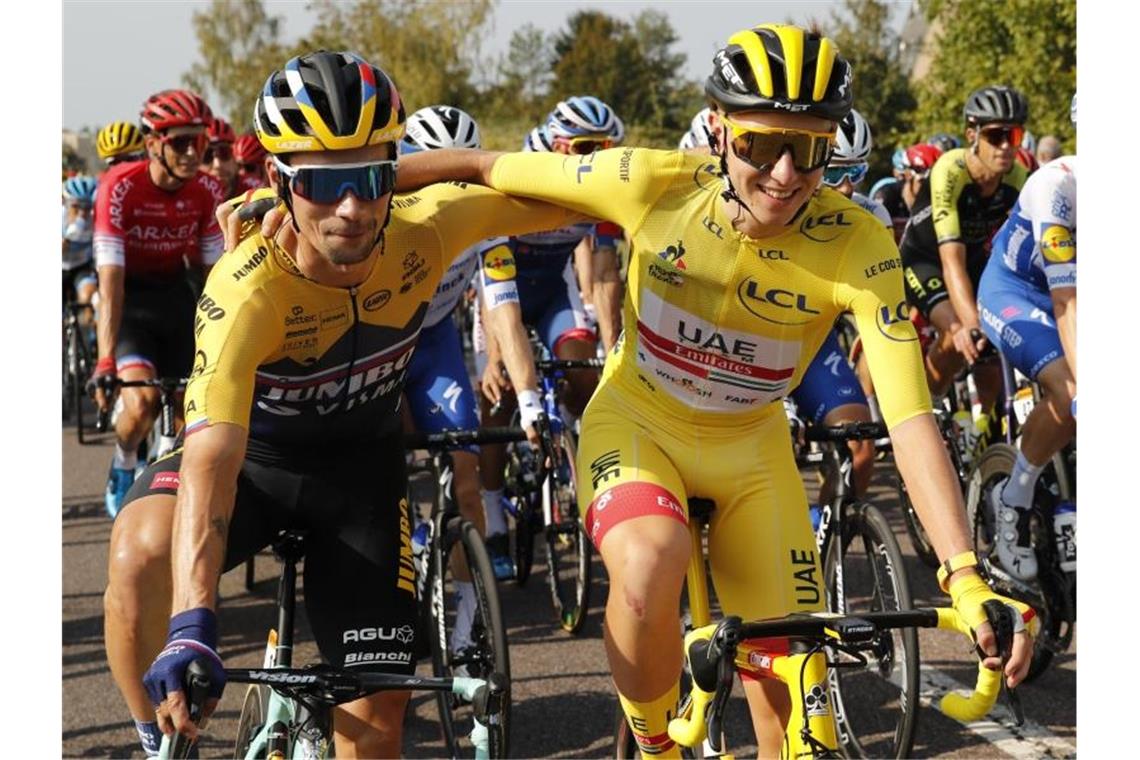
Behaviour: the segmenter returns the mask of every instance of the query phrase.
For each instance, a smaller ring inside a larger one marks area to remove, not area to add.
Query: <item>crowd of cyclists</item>
[[[793,455],[791,426],[883,420],[890,432],[896,463],[940,562],[938,582],[975,635],[980,655],[1014,686],[1026,677],[1034,610],[998,594],[980,576],[961,491],[932,412],[965,368],[973,372],[982,409],[993,408],[1001,388],[992,348],[1040,388],[1041,399],[1023,424],[1014,471],[990,496],[997,563],[1029,584],[1038,573],[1029,514],[1041,469],[1076,435],[1076,158],[1051,137],[1032,138],[1030,103],[1013,87],[994,83],[964,95],[962,137],[945,133],[895,151],[893,176],[867,181],[874,129],[856,109],[861,78],[827,37],[792,25],[764,24],[736,32],[714,58],[703,107],[674,151],[627,146],[619,114],[595,96],[567,96],[507,154],[484,152],[477,118],[455,106],[406,104],[386,72],[350,52],[317,51],[291,59],[269,76],[253,110],[253,132],[240,135],[193,91],[169,89],[147,97],[137,120],[107,124],[95,141],[106,171],[63,181],[63,298],[93,306],[96,360],[89,385],[99,410],[115,413],[105,506],[114,521],[105,601],[107,657],[147,755],[156,755],[163,731],[196,735],[180,685],[189,660],[205,656],[219,697],[225,679],[218,647],[217,580],[293,525],[307,528],[305,602],[323,659],[413,673],[415,641],[350,635],[415,625],[415,597],[405,553],[418,532],[408,504],[402,433],[519,424],[538,446],[543,413],[530,334],[555,358],[606,357],[605,371],[568,371],[562,410],[578,438],[578,495],[583,523],[608,572],[604,647],[620,701],[644,756],[680,756],[665,727],[676,706],[682,655],[676,608],[689,558],[688,498],[715,500],[708,548],[714,588],[724,613],[753,619],[821,610],[822,598],[797,591],[804,564],[821,578],[812,529],[836,485],[826,481],[810,506]],[[454,501],[484,535],[497,579],[513,577],[502,446],[482,445],[454,452]],[[337,757],[396,757],[408,693],[386,692],[348,704],[335,728]],[[186,377],[183,436],[174,452],[151,462],[140,449],[159,412],[157,388],[117,388],[115,381]],[[760,755],[777,756],[791,704],[768,680],[741,670]],[[994,598],[1016,609],[1013,651],[1000,660],[982,606]],[[875,441],[851,441],[855,490],[867,492],[876,458]],[[236,210],[268,197],[277,204],[262,221],[239,220]],[[462,621],[450,635],[455,652],[471,643]],[[459,580],[459,609],[476,604],[470,583]]]

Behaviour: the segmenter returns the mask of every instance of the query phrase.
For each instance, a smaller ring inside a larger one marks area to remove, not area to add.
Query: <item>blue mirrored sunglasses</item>
[[[394,190],[396,178],[396,162],[389,160],[368,163],[348,164],[288,166],[275,157],[278,168],[290,181],[290,188],[293,193],[313,203],[326,204],[338,202],[347,192],[351,192],[361,201],[375,201]]]
[[[861,163],[859,164],[840,166],[830,166],[825,169],[822,179],[823,183],[831,187],[836,187],[842,184],[845,179],[849,179],[852,185],[858,185],[864,178],[868,170],[868,163]]]

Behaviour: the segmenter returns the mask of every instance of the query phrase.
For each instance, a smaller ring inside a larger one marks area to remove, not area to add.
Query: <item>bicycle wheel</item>
[[[430,642],[434,675],[440,677],[466,676],[486,678],[495,671],[507,678],[508,686],[501,712],[491,717],[489,753],[492,758],[506,757],[509,750],[510,670],[506,631],[502,616],[495,579],[483,541],[474,525],[458,516],[448,519],[440,548],[433,559],[431,598],[434,622]],[[466,738],[473,725],[470,706],[451,693],[437,692],[436,699],[440,715],[441,730],[449,758],[469,755],[473,750]],[[458,590],[449,565],[452,552],[462,545],[466,568],[470,575],[476,603],[471,624],[470,643],[453,653],[448,638],[455,629],[458,613]]]
[[[515,524],[515,549],[514,554],[516,569],[516,582],[519,586],[523,586],[529,578],[533,565],[535,533],[536,523],[541,524],[541,518],[529,495],[519,498]]]
[[[557,441],[562,458],[556,478],[553,473],[543,483],[544,497],[551,503],[551,522],[545,527],[548,567],[548,582],[556,615],[562,628],[569,633],[579,633],[584,623],[588,609],[591,581],[592,547],[579,515],[576,490],[576,450],[571,435],[565,430],[559,434]]]
[[[1046,551],[1038,551],[1038,581],[1029,585],[995,572],[985,571],[982,576],[996,592],[1032,606],[1040,621],[1039,635],[1035,638],[1032,660],[1025,682],[1031,682],[1047,669],[1057,650],[1064,650],[1071,635],[1071,622],[1075,617],[1075,612],[1070,613],[1065,592],[1063,578],[1054,583],[1053,563],[1047,560],[1053,556],[1050,527],[1044,525],[1037,514],[1031,522],[1031,531],[1035,547],[1046,542]],[[971,532],[975,552],[984,568],[995,569],[994,522],[989,500],[992,489],[1012,472],[1018,451],[1008,444],[994,444],[987,448],[971,478],[966,499],[967,519]],[[1035,499],[1047,499],[1044,470],[1038,480]]]
[[[937,569],[940,565],[936,552],[927,534],[920,521],[905,485],[900,475],[898,479],[897,488],[899,503],[908,535],[917,556],[924,564],[933,569]]]
[[[862,667],[830,667],[828,673],[836,716],[837,731],[846,755],[856,757],[909,757],[913,743],[919,707],[919,659],[917,631],[911,627],[881,633]],[[824,568],[828,605],[831,611],[852,614],[867,611],[892,611],[912,608],[912,602],[899,547],[887,520],[876,507],[863,504],[847,508],[842,526],[843,533],[830,542]],[[829,653],[829,660],[854,664],[853,658],[836,650]]]
[[[73,343],[73,337],[75,330],[65,321],[62,338],[61,377],[62,401],[62,418],[65,420],[69,418],[74,410],[74,385],[76,378],[73,372]]]
[[[270,691],[269,687],[261,685],[251,685],[247,688],[243,701],[238,723],[233,756],[235,760],[244,760],[249,752],[251,744],[261,729],[266,719]]]

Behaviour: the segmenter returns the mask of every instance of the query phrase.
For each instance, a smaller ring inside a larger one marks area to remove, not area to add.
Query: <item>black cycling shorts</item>
[[[157,377],[172,378],[186,378],[192,369],[195,342],[194,337],[195,294],[187,280],[183,278],[171,284],[159,286],[136,283],[128,280],[125,285],[123,312],[116,347],[115,357],[120,370],[131,365],[152,366]]]
[[[924,318],[929,322],[931,312],[936,305],[949,299],[940,262],[935,262],[928,258],[916,257],[909,261],[904,259],[904,286],[907,301],[918,309]],[[976,296],[982,272],[985,270],[986,258],[982,256],[967,256],[967,273]]]
[[[224,568],[230,570],[272,543],[285,528],[306,530],[304,569],[304,598],[310,624],[321,655],[330,664],[411,675],[415,668],[416,606],[404,453],[401,437],[371,443],[345,442],[337,458],[264,464],[246,456],[238,479],[234,511],[231,517]],[[149,466],[137,479],[124,504],[149,495],[177,493],[182,448]]]

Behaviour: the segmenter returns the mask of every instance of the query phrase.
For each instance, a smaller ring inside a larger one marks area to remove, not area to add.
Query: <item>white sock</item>
[[[484,490],[482,495],[485,513],[486,525],[486,537],[508,533],[508,527],[501,503],[502,497],[502,489],[495,490]]]
[[[112,466],[116,468],[123,469],[134,470],[138,463],[137,450],[125,451],[122,447],[121,443],[116,442],[112,462]]]
[[[1022,509],[1026,509],[1031,505],[1035,483],[1043,467],[1034,465],[1028,462],[1023,453],[1019,450],[1014,468],[1002,492],[1002,499],[1007,505]]]
[[[452,652],[457,652],[472,643],[470,635],[477,605],[472,582],[454,581],[456,589],[456,601],[457,607],[456,618],[451,637],[450,648]]]

